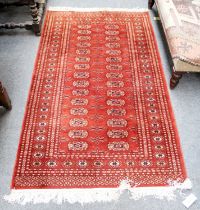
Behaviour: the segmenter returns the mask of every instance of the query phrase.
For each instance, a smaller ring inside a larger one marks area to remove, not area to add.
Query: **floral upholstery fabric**
[[[156,3],[166,35],[168,43],[176,71],[200,72],[200,0],[156,0]]]

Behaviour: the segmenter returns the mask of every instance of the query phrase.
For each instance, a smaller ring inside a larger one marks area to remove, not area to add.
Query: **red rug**
[[[21,135],[12,185],[13,189],[54,188],[117,188],[122,180],[128,179],[132,186],[166,186],[170,180],[177,180],[182,183],[186,178],[186,174],[178,135],[155,37],[148,12],[59,12],[47,11],[46,18],[36,62]]]

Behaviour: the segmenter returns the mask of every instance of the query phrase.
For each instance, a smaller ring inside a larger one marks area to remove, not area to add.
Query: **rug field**
[[[45,22],[34,70],[19,146],[12,184],[12,189],[32,189],[113,188],[117,188],[123,180],[128,180],[131,186],[143,187],[168,186],[171,181],[185,182],[186,174],[177,130],[155,37],[148,12],[89,12],[47,11]]]

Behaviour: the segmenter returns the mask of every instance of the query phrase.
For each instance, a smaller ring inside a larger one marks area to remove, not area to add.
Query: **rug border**
[[[37,50],[37,54],[34,61],[34,64],[32,72],[31,81],[28,92],[28,95],[26,99],[26,102],[24,114],[21,128],[19,140],[17,151],[14,165],[13,170],[12,176],[12,180],[10,186],[11,189],[15,189],[14,186],[14,180],[17,170],[17,164],[19,159],[20,153],[20,147],[22,143],[22,139],[23,131],[25,127],[25,123],[28,112],[28,106],[30,99],[31,94],[31,90],[33,86],[34,78],[36,76],[38,60],[39,60],[40,52],[39,54],[42,44],[42,42],[44,38],[44,28],[46,27],[47,23],[47,19],[49,14],[46,11],[42,27],[41,34],[39,41],[39,44]]]
[[[180,190],[186,189],[187,190],[191,190],[192,185],[190,179],[184,181],[181,185],[180,183],[175,183],[167,188],[165,187],[142,187],[144,188],[136,187],[132,188],[127,180],[122,181],[118,188],[90,188],[82,189],[84,188],[64,189],[33,189],[11,190],[11,194],[3,197],[6,201],[12,204],[17,203],[23,205],[27,203],[32,203],[36,204],[41,203],[48,203],[52,201],[57,204],[62,204],[63,202],[67,202],[71,204],[77,203],[84,204],[88,204],[96,202],[105,202],[118,201],[121,195],[124,194],[124,191],[127,190],[129,195],[129,199],[137,200],[145,197],[146,196],[152,196],[157,199],[161,199],[174,200],[176,197],[175,191],[179,189]]]
[[[148,18],[151,25],[151,28],[155,45],[156,49],[156,50],[158,53],[159,66],[161,69],[162,78],[163,78],[164,89],[166,92],[166,97],[169,102],[168,105],[170,112],[172,123],[175,133],[176,141],[178,150],[180,157],[180,161],[182,165],[183,176],[185,177],[185,181],[188,177],[188,175],[186,169],[185,160],[183,154],[182,145],[181,147],[181,142],[177,125],[175,115],[173,109],[172,103],[169,91],[168,85],[165,74],[164,68],[162,63],[160,51],[158,45],[158,44],[155,33],[154,29],[150,15],[149,11],[148,13]]]

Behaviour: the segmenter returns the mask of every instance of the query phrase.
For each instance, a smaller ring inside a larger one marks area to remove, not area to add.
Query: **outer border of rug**
[[[179,153],[181,163],[184,177],[187,178],[188,176],[186,171],[185,160],[184,162],[183,152],[182,150],[180,138],[178,130],[176,121],[175,116],[173,109],[171,100],[169,91],[168,86],[164,72],[164,68],[163,67],[162,62],[158,45],[154,29],[153,29],[153,25],[149,14],[148,16],[151,26],[154,41],[157,53],[158,53],[159,66],[161,70],[161,75],[163,79],[165,94],[166,92],[166,97],[168,102],[168,106],[169,108],[172,121],[173,125],[173,128],[175,132],[176,143]]]
[[[173,125],[175,132],[177,147],[179,151],[179,155],[185,180],[182,184],[177,180],[169,180],[169,186],[161,186],[135,187],[131,187],[128,180],[122,180],[118,188],[97,188],[79,189],[75,188],[69,189],[56,188],[42,189],[14,189],[14,180],[16,172],[16,167],[19,156],[20,147],[21,143],[21,138],[23,133],[23,129],[25,125],[25,121],[27,114],[27,109],[29,102],[32,87],[37,68],[36,68],[40,54],[40,50],[42,42],[42,37],[40,40],[35,61],[31,82],[29,89],[21,131],[15,163],[13,173],[11,185],[11,194],[3,196],[5,200],[11,203],[18,203],[23,205],[27,203],[47,203],[52,201],[58,204],[61,204],[66,201],[70,203],[81,203],[81,204],[97,202],[104,202],[117,201],[124,190],[128,190],[130,199],[136,200],[144,197],[145,196],[153,196],[156,198],[161,199],[165,198],[169,200],[173,200],[176,198],[175,193],[177,190],[181,191],[185,189],[192,189],[192,184],[188,178],[186,171],[185,164],[178,131],[170,97],[160,55],[157,41],[150,16],[148,9],[142,8],[129,9],[125,8],[82,8],[60,7],[48,7],[46,11],[58,11],[81,12],[102,12],[106,11],[111,12],[147,12],[149,20],[156,49],[159,62],[159,67],[161,70],[161,76],[163,80],[164,85],[164,89],[166,93],[166,97],[169,103],[168,104]],[[44,22],[43,27],[45,29],[46,24],[46,14]],[[41,37],[45,34],[43,29]]]

